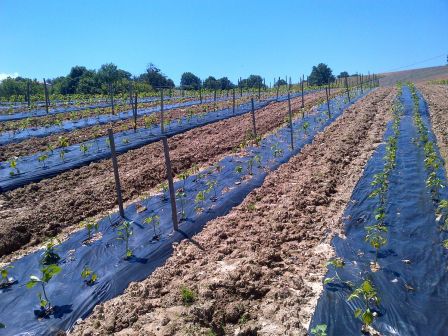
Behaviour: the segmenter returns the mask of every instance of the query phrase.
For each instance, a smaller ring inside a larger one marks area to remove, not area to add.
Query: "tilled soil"
[[[114,180],[111,160],[104,160],[80,168],[65,172],[53,178],[47,179],[0,195],[0,256],[6,255],[23,247],[38,244],[48,237],[58,234],[62,229],[75,226],[84,219],[114,208],[116,201]],[[173,171],[176,174],[195,165],[211,164],[246,140],[252,126],[251,114],[232,118],[201,127],[173,137],[169,140]],[[119,156],[118,160],[124,201],[131,200],[161,183],[165,178],[164,156],[161,143],[157,142],[128,152]],[[256,112],[257,120],[257,128],[259,135],[266,134],[282,124],[287,114],[287,102],[272,104]],[[321,100],[324,93],[313,93],[304,97],[308,109]],[[301,99],[297,98],[292,101],[292,106],[296,111],[300,110]]]
[[[366,162],[382,139],[386,123],[390,118],[389,110],[396,91],[391,88],[382,88],[371,94],[350,108],[296,156],[267,177],[263,185],[249,194],[245,201],[227,215],[211,221],[198,235],[175,246],[174,254],[146,280],[131,284],[124,294],[96,307],[92,315],[74,328],[73,335],[158,335],[304,335],[322,287],[321,280],[325,270],[324,263],[333,253],[329,244],[332,236],[342,230],[341,217],[355,185],[361,175]]]
[[[12,143],[2,146],[0,152],[0,161],[5,161],[12,157],[16,157],[34,154],[39,152],[48,150],[49,146],[53,148],[60,148],[59,138],[64,137],[69,145],[75,144],[107,135],[108,129],[111,128],[114,132],[118,132],[133,129],[134,125],[133,118],[130,119],[117,121],[101,125],[97,125],[75,130],[68,132],[62,132],[39,138],[35,137],[16,143]],[[226,101],[224,102],[210,103],[174,109],[165,111],[164,116],[164,120],[174,120],[187,115],[187,113],[192,112],[197,114],[202,113],[206,113],[210,111],[227,108],[232,106],[232,102]],[[143,116],[138,116],[137,121],[137,127],[146,127]],[[154,116],[155,123],[160,123],[160,112],[150,114]],[[237,105],[248,101],[247,97],[236,101]]]
[[[442,157],[445,163],[445,170],[448,171],[448,86],[438,85],[418,85],[418,88],[422,93],[429,107],[429,111],[432,123],[432,128],[436,136],[439,149]]]

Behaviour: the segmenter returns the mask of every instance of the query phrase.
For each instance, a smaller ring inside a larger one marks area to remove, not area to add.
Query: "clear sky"
[[[292,76],[296,80],[302,73],[309,74],[312,66],[321,62],[327,63],[337,75],[340,71],[357,72],[383,72],[407,67],[412,68],[446,64],[448,49],[448,0],[343,0],[304,1],[300,0],[224,0],[0,0],[0,74],[15,74],[31,78],[54,77],[67,74],[73,65],[83,65],[89,68],[97,68],[102,64],[111,62],[134,74],[142,73],[151,61],[178,84],[183,71],[191,71],[203,79],[210,75],[217,77],[227,76],[232,80],[252,74],[259,74],[265,77],[268,84],[274,76]]]

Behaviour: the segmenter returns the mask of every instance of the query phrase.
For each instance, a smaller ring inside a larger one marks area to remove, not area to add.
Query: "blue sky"
[[[83,65],[89,68],[97,68],[102,64],[111,62],[134,74],[142,73],[148,63],[153,62],[177,83],[183,71],[190,71],[203,78],[212,75],[216,77],[227,76],[232,80],[252,74],[261,74],[269,82],[276,76],[291,76],[296,80],[302,73],[309,74],[312,66],[324,61],[337,73],[344,70],[351,72],[380,72],[398,69],[413,64],[411,68],[445,64],[448,51],[448,0],[407,1],[389,0],[302,1],[298,0],[227,0],[223,1],[209,0],[157,0],[0,0],[0,74],[18,74],[31,78],[54,77],[67,74],[73,65]]]

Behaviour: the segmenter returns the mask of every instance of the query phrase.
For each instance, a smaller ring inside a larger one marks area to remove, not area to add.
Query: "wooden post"
[[[255,99],[251,98],[251,111],[252,117],[253,131],[254,137],[257,138],[256,122],[255,115],[254,100]]]
[[[277,82],[276,98],[278,101],[279,96],[279,92],[280,82],[280,76],[279,79]]]
[[[329,84],[330,86],[330,81],[328,78],[328,91],[326,87],[326,93],[327,105],[328,113],[328,117],[331,118],[331,114],[330,107],[329,99],[330,89]]]
[[[160,120],[161,126],[160,124],[162,134],[165,133],[164,126],[164,98],[163,87],[161,90],[161,116]]]
[[[217,91],[218,90],[214,89],[214,112],[216,109],[216,105],[217,95]]]
[[[347,77],[345,77],[345,82],[346,90],[349,103],[350,101],[350,95],[348,87],[348,84]]]
[[[134,123],[134,132],[136,132],[137,124],[137,109],[138,105],[136,104],[138,104],[137,97],[137,92],[135,92],[134,101],[133,109]]]
[[[178,224],[177,211],[175,194],[174,187],[172,172],[171,162],[170,159],[168,141],[165,135],[162,139],[164,150],[165,159],[166,167],[166,174],[168,182],[170,197],[172,214],[173,228],[176,232],[178,229]]]
[[[304,77],[302,78],[301,89],[301,107],[303,110],[304,106],[304,80],[303,82]]]
[[[48,115],[49,111],[49,104],[48,91],[46,82],[45,78],[43,79],[44,83],[44,87],[45,103],[46,112]]]
[[[112,161],[114,174],[117,197],[117,200],[119,208],[119,213],[122,218],[124,218],[124,211],[122,198],[120,182],[119,175],[117,159],[114,140],[114,136],[112,131],[109,127],[108,132],[108,133],[112,157]]]
[[[363,75],[361,74],[360,82],[361,90],[361,94],[363,94]]]
[[[261,83],[259,83],[258,88],[258,100],[262,99],[261,98]]]
[[[242,97],[242,92],[243,88],[241,84],[240,89],[240,97]]]
[[[27,103],[29,109],[30,107],[30,82],[28,79],[27,84]]]
[[[291,146],[292,150],[294,150],[293,130],[292,118],[291,103],[290,98],[290,94],[288,91],[288,105],[289,123],[290,128]]]
[[[202,97],[202,86],[199,90],[199,92],[200,104],[204,103],[203,102]]]
[[[109,92],[111,104],[112,112],[112,114],[115,114],[114,105],[113,88],[112,83],[109,83]]]
[[[235,98],[235,89],[233,89],[232,104],[232,110],[234,115],[235,113],[235,107],[236,109],[235,103],[236,105]]]

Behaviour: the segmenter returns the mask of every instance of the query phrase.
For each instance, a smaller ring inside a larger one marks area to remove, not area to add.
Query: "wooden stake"
[[[165,159],[166,167],[166,174],[168,182],[170,196],[172,216],[173,228],[176,232],[178,229],[178,224],[177,211],[175,194],[174,187],[172,171],[171,163],[170,159],[168,142],[166,137],[164,136],[162,139],[164,150]]]
[[[164,100],[163,87],[161,90],[161,116],[160,120],[161,126],[160,124],[162,134],[165,133],[164,126]]]
[[[233,89],[232,104],[232,110],[234,115],[235,113],[235,107],[236,109],[235,103],[236,105],[235,98],[235,89]]]
[[[136,132],[137,124],[137,109],[138,105],[136,104],[138,104],[137,97],[137,92],[135,92],[134,99],[133,109],[134,123],[134,132]]]
[[[330,86],[329,88],[330,82],[328,79],[328,91],[326,87],[326,93],[327,105],[328,113],[328,117],[331,118],[330,104],[329,102]]]
[[[255,99],[251,98],[251,111],[252,117],[253,131],[254,137],[257,138],[256,121],[255,117],[254,100]]]
[[[349,103],[351,101],[350,99],[350,95],[348,87],[348,84],[347,77],[345,77],[345,82],[346,90]]]
[[[293,131],[292,117],[291,104],[290,98],[290,94],[288,91],[288,106],[289,122],[290,130],[291,146],[292,150],[294,150],[294,146]]]
[[[48,115],[49,111],[49,102],[48,91],[46,82],[45,78],[43,79],[44,83],[44,87],[45,103],[46,112]]]
[[[303,110],[304,106],[304,82],[302,78],[301,89],[301,107]]]
[[[28,79],[27,84],[27,103],[29,109],[30,107],[30,82]]]
[[[117,200],[119,208],[119,213],[122,218],[124,218],[124,211],[122,198],[120,181],[119,176],[118,166],[116,153],[114,140],[114,136],[112,130],[113,129],[108,129],[108,133],[111,151],[112,157],[111,155],[112,161],[114,174],[117,197]]]

